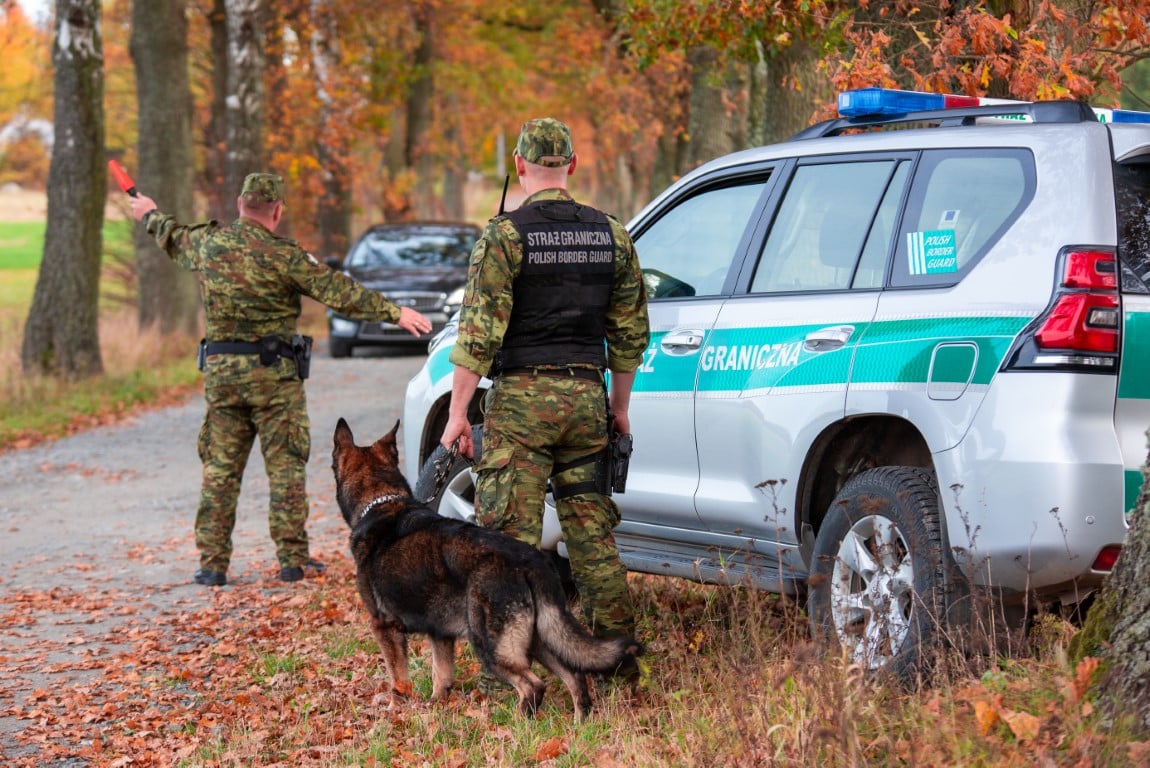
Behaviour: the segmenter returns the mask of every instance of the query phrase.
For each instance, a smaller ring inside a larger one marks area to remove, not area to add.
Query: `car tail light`
[[[1118,545],[1109,545],[1101,549],[1091,566],[1093,571],[1108,572],[1112,571],[1115,565],[1122,548]]]
[[[1014,369],[1077,369],[1102,373],[1116,372],[1118,368],[1119,334],[1121,310],[1117,285],[1117,261],[1113,251],[1097,249],[1066,249],[1060,256],[1060,276],[1049,307],[1023,333],[1008,357],[1006,367]]]

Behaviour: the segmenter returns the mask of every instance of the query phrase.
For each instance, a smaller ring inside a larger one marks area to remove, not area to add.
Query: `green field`
[[[20,222],[0,222],[0,270],[19,270],[34,269],[38,267],[42,254],[45,231],[45,222],[41,221]],[[7,275],[3,280],[7,283]]]
[[[43,251],[45,232],[45,221],[0,222],[0,312],[14,312],[22,316],[26,313],[31,303]],[[112,252],[122,257],[131,253],[132,245],[131,241],[132,235],[131,223],[126,221],[105,221],[103,227],[103,241],[105,257]]]

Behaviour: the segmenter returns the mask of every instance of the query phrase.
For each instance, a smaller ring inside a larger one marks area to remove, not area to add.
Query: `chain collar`
[[[407,499],[407,496],[400,494],[388,494],[374,499],[367,504],[358,516],[358,520],[362,520],[370,511],[380,504]]]

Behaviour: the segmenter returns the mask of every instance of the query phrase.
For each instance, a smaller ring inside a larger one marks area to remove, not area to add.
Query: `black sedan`
[[[386,346],[415,343],[425,345],[446,323],[462,302],[470,254],[482,231],[473,224],[442,222],[414,222],[376,225],[367,230],[350,250],[344,262],[329,262],[368,287],[380,292],[397,305],[411,307],[427,316],[433,324],[432,332],[419,338],[392,324],[352,320],[328,310],[329,350],[332,357],[339,358],[349,356],[355,347]]]

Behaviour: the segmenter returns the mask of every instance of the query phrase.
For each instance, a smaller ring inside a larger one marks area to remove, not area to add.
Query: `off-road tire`
[[[847,482],[831,504],[816,538],[809,582],[808,606],[813,637],[831,649],[845,651],[849,660],[875,676],[888,676],[913,686],[928,675],[944,644],[950,580],[956,577],[946,543],[937,483],[933,472],[922,468],[890,466],[864,471]]]

